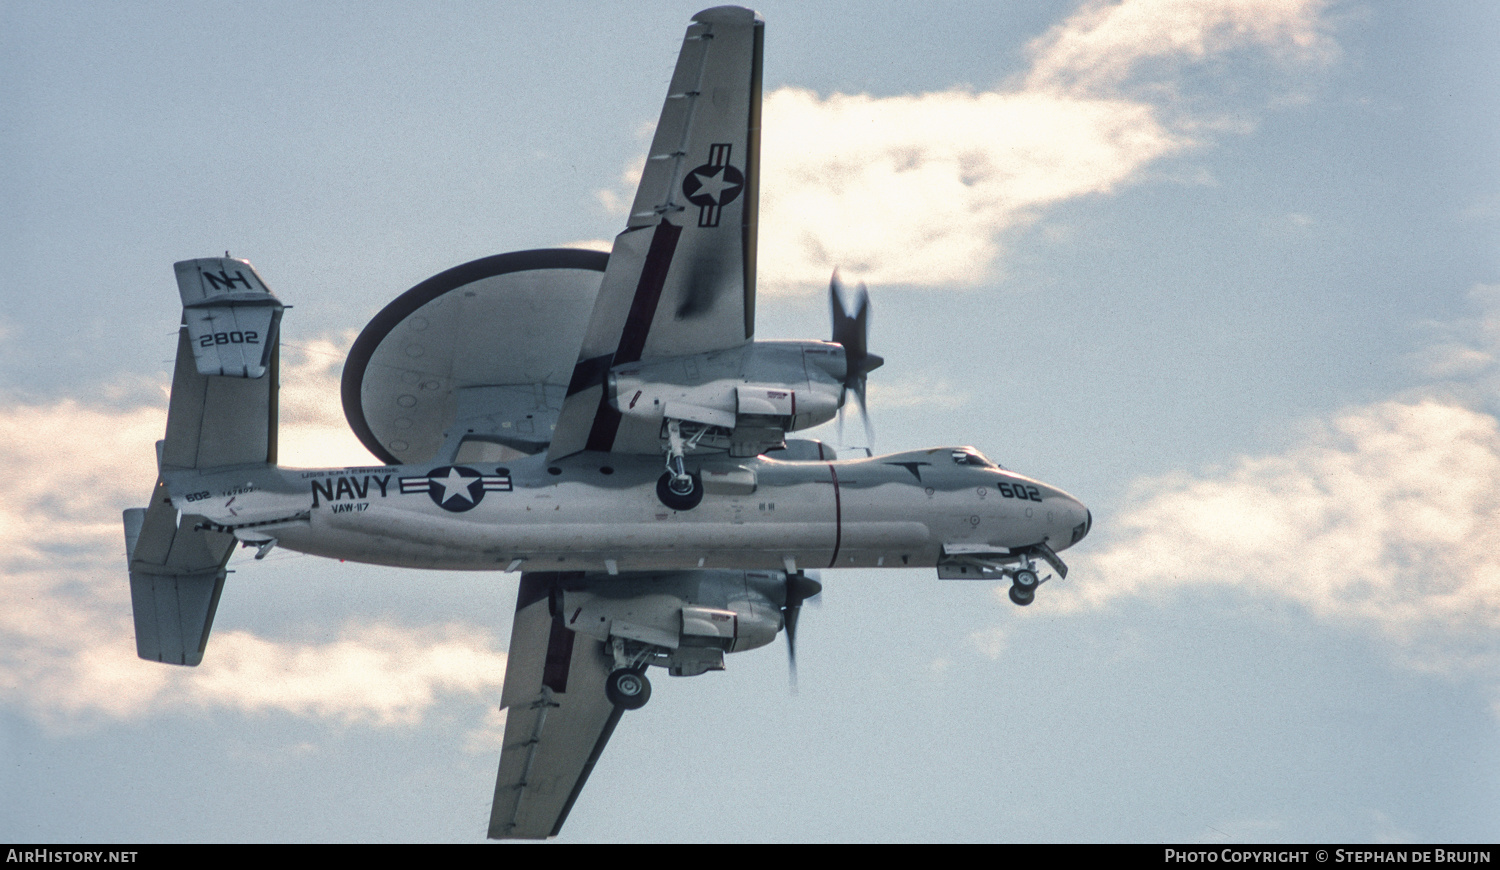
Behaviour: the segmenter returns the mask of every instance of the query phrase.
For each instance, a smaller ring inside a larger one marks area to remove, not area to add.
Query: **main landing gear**
[[[700,476],[696,474],[685,476],[685,491],[680,492],[673,486],[679,482],[670,471],[663,473],[658,480],[656,489],[659,500],[672,510],[685,511],[696,507],[702,500],[704,492]]]
[[[605,686],[606,695],[612,704],[626,710],[638,710],[647,703],[651,694],[651,685],[641,669],[621,668],[611,672],[607,678]]]
[[[610,702],[623,710],[638,710],[649,701],[651,694],[651,685],[645,674],[646,669],[657,653],[657,649],[649,645],[636,642],[628,642],[622,638],[611,637],[605,651],[613,658],[613,669],[605,680],[605,694]]]
[[[703,485],[699,475],[685,471],[684,456],[687,451],[696,447],[699,441],[708,430],[708,426],[703,426],[689,438],[684,440],[680,420],[668,418],[667,423],[668,445],[666,449],[666,472],[658,479],[657,492],[660,501],[669,508],[680,511],[690,510],[701,502],[703,495]]]

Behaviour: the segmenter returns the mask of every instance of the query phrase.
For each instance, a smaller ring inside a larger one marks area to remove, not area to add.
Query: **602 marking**
[[[1038,487],[1030,485],[999,483],[998,488],[1003,497],[1042,502]]]

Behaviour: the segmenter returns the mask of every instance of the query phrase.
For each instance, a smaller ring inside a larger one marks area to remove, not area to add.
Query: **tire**
[[[1009,591],[1009,596],[1012,601],[1019,606],[1027,606],[1034,600],[1035,594],[1034,588],[1027,588],[1016,585],[1012,585]]]
[[[692,488],[687,494],[680,494],[673,491],[670,487],[672,476],[671,472],[664,472],[658,480],[656,489],[659,500],[666,506],[674,510],[683,511],[689,510],[695,507],[701,502],[704,492],[700,474],[691,474],[693,484]]]
[[[1039,584],[1039,580],[1036,573],[1027,569],[1023,569],[1016,572],[1013,576],[1013,583],[1015,586],[1034,591]]]
[[[649,700],[651,693],[650,682],[641,671],[630,669],[619,669],[612,672],[606,680],[606,695],[612,704],[625,710],[634,710],[643,707]]]

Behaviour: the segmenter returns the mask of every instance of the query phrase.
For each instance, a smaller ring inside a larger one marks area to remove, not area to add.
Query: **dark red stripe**
[[[663,219],[654,231],[619,344],[611,362],[612,366],[639,361],[655,315],[682,228]],[[601,392],[599,402],[586,444],[588,450],[606,452],[612,450],[622,416],[610,403],[607,386]]]
[[[615,366],[640,360],[660,299],[682,228],[663,219],[654,232],[632,303],[613,362]]]
[[[834,489],[835,503],[836,534],[833,554],[828,567],[835,568],[841,545],[841,497],[836,472],[833,465],[829,464],[830,473]]]

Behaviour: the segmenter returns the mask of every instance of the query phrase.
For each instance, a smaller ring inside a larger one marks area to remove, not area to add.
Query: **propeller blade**
[[[866,439],[866,446],[871,452],[873,449],[873,430],[866,403],[866,387],[867,381],[865,377],[861,377],[854,391],[859,411],[864,427]]]
[[[796,629],[802,603],[818,595],[822,589],[821,582],[805,573],[801,572],[787,576],[786,584],[785,605],[782,611],[788,650],[789,680],[791,691],[795,694],[797,690],[796,655]]]
[[[862,282],[855,290],[852,314],[844,287],[836,269],[830,281],[830,302],[832,318],[832,341],[842,346],[845,352],[846,370],[838,415],[838,435],[841,446],[845,444],[843,433],[843,416],[848,394],[852,391],[857,401],[866,435],[866,452],[873,448],[873,431],[866,405],[866,379],[869,372],[883,365],[885,359],[868,351],[868,335],[871,307],[867,287]]]
[[[869,301],[867,289],[862,282],[857,288],[853,313],[850,312],[843,286],[836,269],[830,283],[830,296],[833,330],[832,341],[845,347],[851,373],[860,369],[859,364],[867,354],[867,343]]]
[[[785,630],[787,640],[789,675],[789,687],[793,694],[797,694],[797,677],[795,643],[795,627],[797,623],[800,607],[789,607],[784,610]]]

